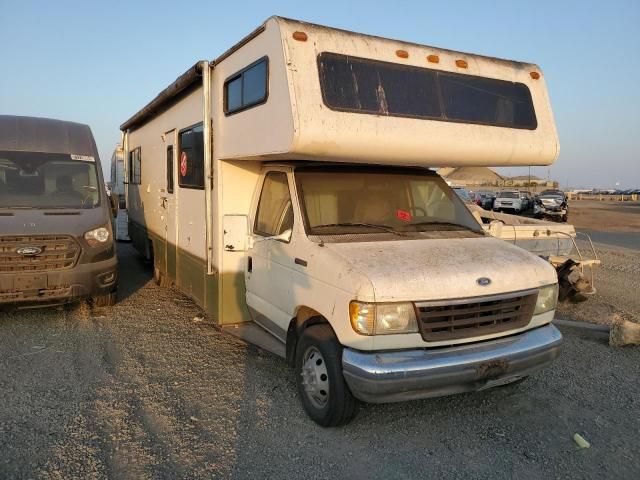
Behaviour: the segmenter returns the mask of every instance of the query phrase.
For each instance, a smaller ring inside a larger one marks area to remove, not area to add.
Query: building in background
[[[451,185],[471,187],[484,186],[493,186],[498,187],[502,185],[504,178],[500,175],[491,169],[486,167],[449,167],[445,168],[440,168],[437,173],[447,181]]]
[[[523,175],[510,177],[500,175],[490,168],[484,167],[449,167],[438,169],[437,173],[446,180],[448,184],[455,186],[462,186],[472,190],[496,190],[507,187],[523,188],[534,192],[543,190],[547,188],[558,188],[558,182],[542,179],[536,176]]]

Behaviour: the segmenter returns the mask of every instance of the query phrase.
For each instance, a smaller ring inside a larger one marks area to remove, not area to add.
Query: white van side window
[[[278,235],[293,227],[293,212],[289,188],[286,173],[282,172],[269,172],[265,178],[258,207],[254,229],[254,233],[263,236],[271,236]]]

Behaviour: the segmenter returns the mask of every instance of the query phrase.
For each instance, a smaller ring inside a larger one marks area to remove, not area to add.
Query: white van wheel
[[[329,397],[329,384],[326,363],[322,354],[315,346],[309,346],[303,356],[302,374],[302,383],[304,387],[307,398],[315,407],[320,409],[324,408],[328,401]]]
[[[295,366],[296,380],[300,399],[305,410],[311,419],[320,425],[325,427],[340,426],[349,423],[357,412],[358,403],[351,393],[344,379],[342,368],[342,348],[329,324],[315,324],[303,330],[296,347]]]

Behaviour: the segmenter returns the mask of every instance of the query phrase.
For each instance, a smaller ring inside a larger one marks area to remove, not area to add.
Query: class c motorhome
[[[187,293],[223,328],[281,353],[294,368],[302,405],[313,420],[326,427],[348,423],[359,403],[400,401],[477,390],[518,380],[550,363],[559,353],[562,337],[552,324],[557,296],[557,276],[552,266],[528,252],[487,235],[452,189],[429,168],[440,166],[548,165],[555,161],[560,148],[543,74],[538,66],[364,35],[273,16],[216,60],[198,62],[121,126],[127,161],[129,233],[136,248],[153,262],[156,280]]]

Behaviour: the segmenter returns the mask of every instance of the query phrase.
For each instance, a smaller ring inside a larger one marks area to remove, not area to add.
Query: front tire
[[[114,291],[107,294],[99,295],[95,296],[91,298],[91,302],[92,306],[97,307],[105,307],[114,306],[117,301],[117,291]]]
[[[298,392],[303,406],[310,418],[323,427],[333,427],[345,425],[351,421],[357,413],[358,403],[351,393],[345,381],[342,370],[342,347],[339,343],[331,327],[327,324],[312,325],[304,330],[298,342],[296,350],[295,369]]]

